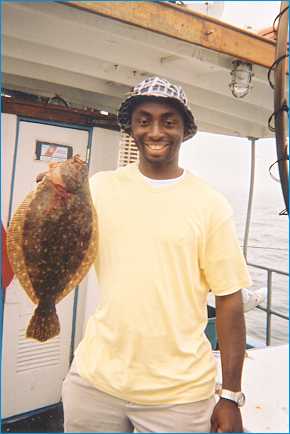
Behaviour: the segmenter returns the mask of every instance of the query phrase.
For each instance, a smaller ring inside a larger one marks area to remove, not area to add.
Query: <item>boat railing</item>
[[[264,311],[266,314],[266,344],[267,346],[271,345],[272,325],[272,315],[289,321],[289,317],[281,312],[272,309],[272,283],[273,273],[281,275],[288,276],[289,278],[289,273],[284,271],[269,267],[247,262],[248,266],[267,271],[267,287],[268,289],[267,294],[266,307],[258,306],[257,305],[257,309]]]

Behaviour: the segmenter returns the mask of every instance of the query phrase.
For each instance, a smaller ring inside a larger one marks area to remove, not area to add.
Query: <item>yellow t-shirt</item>
[[[251,284],[232,221],[232,211],[226,200],[199,178],[189,173],[178,183],[156,188],[148,183],[139,172],[137,163],[116,170],[97,173],[91,180],[92,197],[98,214],[99,238],[98,255],[95,266],[101,293],[101,299],[96,311],[89,319],[84,337],[76,352],[76,361],[80,375],[93,384],[100,390],[119,398],[142,404],[161,404],[194,402],[210,397],[214,391],[216,368],[210,344],[204,333],[207,322],[207,296],[210,288],[215,295],[224,295],[232,293]]]

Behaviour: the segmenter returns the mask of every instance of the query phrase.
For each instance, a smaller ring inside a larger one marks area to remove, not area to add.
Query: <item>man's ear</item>
[[[131,127],[129,131],[128,129],[128,133],[130,137],[134,139],[135,142],[135,140]]]
[[[183,128],[183,138],[182,143],[184,143],[186,134],[186,130],[184,125]]]

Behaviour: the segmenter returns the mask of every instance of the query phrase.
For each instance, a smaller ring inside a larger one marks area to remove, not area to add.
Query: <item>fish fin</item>
[[[36,308],[27,328],[26,333],[26,337],[34,339],[41,342],[44,342],[60,334],[60,325],[56,310],[55,304],[52,300],[50,303],[43,304],[45,303],[40,302]]]
[[[7,250],[9,261],[14,272],[17,278],[31,300],[34,304],[38,304],[38,299],[35,293],[29,276],[27,272],[27,268],[23,252],[23,227],[26,213],[29,208],[31,202],[35,195],[35,192],[30,192],[25,199],[18,207],[7,230]]]

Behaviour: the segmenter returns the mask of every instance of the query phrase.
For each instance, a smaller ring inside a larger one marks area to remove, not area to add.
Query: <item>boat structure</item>
[[[247,243],[251,219],[252,191],[254,186],[255,140],[276,137],[279,168],[286,215],[288,210],[287,135],[287,55],[279,27],[288,23],[288,4],[283,2],[273,30],[260,34],[225,23],[219,17],[220,7],[215,17],[188,7],[180,2],[17,2],[3,1],[1,5],[3,18],[2,105],[2,219],[4,235],[17,206],[36,185],[36,175],[47,170],[48,162],[65,160],[70,154],[78,154],[89,163],[90,175],[102,170],[110,170],[135,160],[138,156],[133,140],[125,134],[121,136],[115,115],[122,99],[137,82],[154,75],[166,78],[184,87],[200,131],[244,138],[245,148],[251,146],[252,164],[244,244],[244,253],[247,259]],[[61,432],[61,387],[71,362],[74,350],[81,340],[87,320],[99,301],[93,268],[78,287],[56,306],[61,325],[60,335],[43,344],[25,338],[25,329],[34,308],[6,263],[2,281],[2,361],[1,402],[2,432],[15,431]],[[257,306],[265,313],[266,341],[257,343],[248,336],[248,347],[244,365],[243,388],[248,399],[242,410],[245,430],[249,432],[288,432],[288,345],[271,345],[271,319],[281,317],[288,328],[289,316],[273,309],[274,296],[272,277],[279,274],[288,277],[288,272],[249,262],[249,267],[263,270],[268,293],[265,307]],[[36,429],[32,422],[48,414],[51,420]],[[209,322],[214,324],[214,307],[211,306]],[[213,344],[218,366],[220,362],[218,348]],[[2,258],[5,265],[5,245]],[[284,42],[288,33],[284,29]]]

